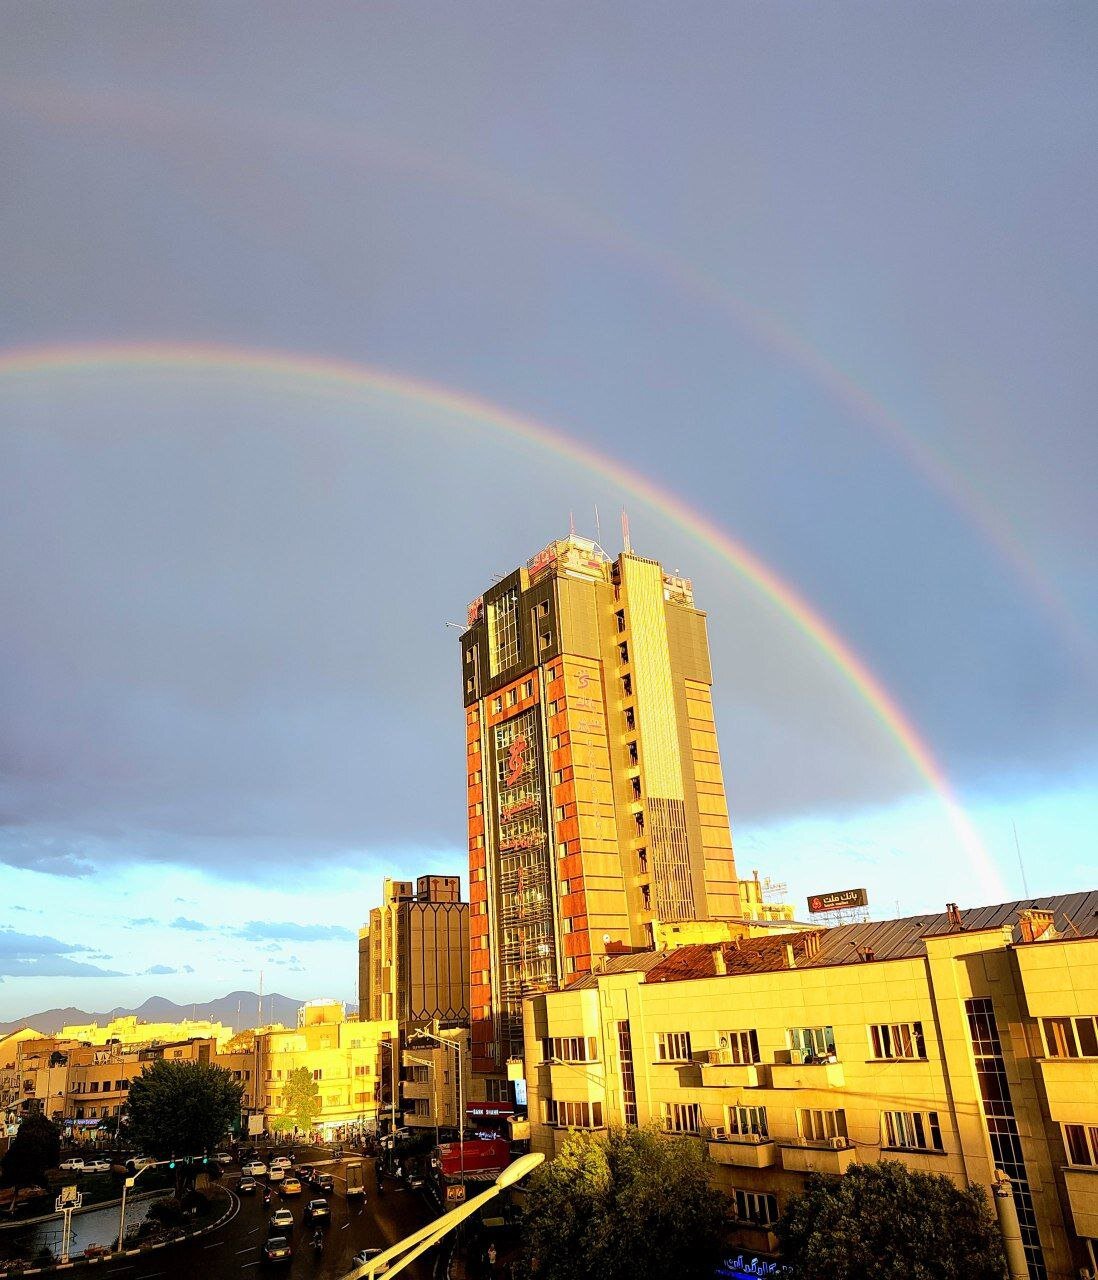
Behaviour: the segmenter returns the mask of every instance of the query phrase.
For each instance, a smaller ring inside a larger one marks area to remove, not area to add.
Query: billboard
[[[863,888],[835,891],[809,896],[808,901],[808,909],[810,913],[815,914],[852,909],[867,906],[868,902],[867,891]]]

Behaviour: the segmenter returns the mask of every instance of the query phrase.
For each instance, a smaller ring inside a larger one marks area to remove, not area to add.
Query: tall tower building
[[[471,603],[461,645],[466,719],[470,869],[471,1006],[474,1071],[502,1074],[506,1059],[522,1054],[522,998],[534,992],[552,990],[591,968],[605,953],[652,946],[654,922],[739,918],[738,884],[714,721],[705,615],[694,606],[692,583],[627,550],[612,562],[594,542],[574,536],[553,543]]]

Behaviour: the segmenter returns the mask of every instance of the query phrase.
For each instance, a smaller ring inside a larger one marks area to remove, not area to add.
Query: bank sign
[[[760,1277],[781,1277],[788,1274],[788,1268],[783,1264],[774,1260],[741,1254],[725,1259],[718,1267],[715,1273],[715,1280],[756,1280]]]
[[[841,891],[836,891],[810,896],[808,900],[808,911],[813,914],[844,910],[861,907],[866,907],[868,903],[867,891],[863,888]]]

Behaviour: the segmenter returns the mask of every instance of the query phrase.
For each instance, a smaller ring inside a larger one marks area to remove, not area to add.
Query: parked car
[[[292,1212],[284,1207],[276,1210],[269,1220],[268,1226],[269,1234],[278,1234],[293,1230],[294,1224],[294,1218]]]
[[[96,1157],[84,1163],[84,1173],[110,1173],[112,1165],[109,1159],[101,1158]]]
[[[126,1168],[131,1172],[136,1172],[143,1168],[157,1164],[154,1159],[140,1155],[129,1157],[126,1162]]]
[[[70,1172],[83,1172],[85,1169],[85,1162],[83,1158],[79,1157],[71,1157],[60,1163],[58,1167],[61,1171]]]
[[[267,1174],[267,1167],[262,1161],[254,1160],[244,1166],[242,1170],[243,1174],[254,1177],[263,1176]]]
[[[292,1258],[292,1247],[290,1241],[285,1236],[273,1236],[263,1243],[261,1250],[261,1260],[270,1263],[289,1263]]]
[[[331,1211],[327,1199],[312,1199],[307,1204],[305,1210],[305,1220],[312,1222],[327,1222],[331,1220]]]
[[[290,1174],[284,1178],[280,1189],[281,1195],[298,1195],[302,1193],[303,1188],[300,1180],[295,1174]]]
[[[383,1252],[382,1248],[374,1247],[361,1250],[353,1256],[352,1262],[355,1267],[359,1267],[364,1266]],[[388,1271],[388,1265],[383,1265],[380,1269],[379,1274]]]
[[[237,1185],[237,1191],[241,1194],[254,1194],[257,1190],[258,1185],[254,1178],[250,1176],[242,1176]]]

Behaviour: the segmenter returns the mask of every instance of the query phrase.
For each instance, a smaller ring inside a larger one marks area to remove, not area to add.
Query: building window
[[[1098,1167],[1098,1124],[1089,1125],[1077,1124],[1062,1124],[1064,1145],[1068,1163],[1074,1166]]]
[[[635,812],[634,818],[636,834],[638,837],[643,836],[645,828],[645,821],[643,812]]]
[[[633,776],[630,780],[633,799],[639,801],[641,798],[641,782],[639,776]]]
[[[631,697],[633,692],[631,675],[628,673],[622,677],[622,689],[624,697]]]
[[[641,885],[642,906],[644,910],[651,910],[651,890],[650,885],[646,883]]]
[[[598,1061],[597,1037],[547,1037],[542,1039],[543,1061],[555,1060],[566,1063],[593,1062]]]
[[[798,1130],[803,1141],[807,1143],[829,1143],[841,1139],[845,1141],[847,1137],[845,1110],[799,1109],[797,1113]]]
[[[517,619],[518,595],[513,588],[488,605],[490,646],[490,668],[492,676],[507,670],[518,662],[519,646]]]
[[[545,1113],[545,1123],[552,1126],[568,1128],[593,1129],[603,1127],[603,1114],[601,1101],[582,1102],[559,1101],[549,1097],[544,1101]]]
[[[488,1078],[485,1082],[487,1102],[506,1103],[511,1102],[511,1089],[510,1082],[505,1079]]]
[[[1098,1018],[1091,1016],[1079,1017],[1041,1018],[1041,1027],[1047,1056],[1061,1058],[1098,1057]]]
[[[937,1112],[884,1111],[882,1115],[882,1141],[884,1146],[891,1148],[936,1151],[944,1151]]]
[[[646,874],[648,870],[647,850],[642,848],[637,851],[640,872]]]
[[[756,1136],[764,1139],[769,1137],[766,1107],[762,1106],[728,1106],[726,1110],[727,1126],[729,1134],[744,1137]]]
[[[623,641],[619,645],[619,658],[622,665],[629,663],[629,654],[628,643]]]
[[[701,1106],[696,1103],[685,1103],[663,1102],[661,1106],[661,1120],[663,1128],[668,1132],[697,1135],[700,1131],[701,1119]]]
[[[774,1194],[750,1192],[738,1189],[734,1191],[735,1215],[737,1221],[742,1223],[767,1227],[776,1223],[779,1216],[777,1198]]]
[[[537,610],[537,614],[541,617],[548,617],[550,610],[549,601],[542,601],[538,603]]]
[[[689,1032],[664,1032],[656,1034],[656,1048],[657,1060],[663,1062],[687,1062],[691,1060],[691,1040]]]
[[[722,1052],[722,1059],[727,1053],[727,1061],[734,1064],[743,1065],[760,1063],[760,1054],[756,1029],[726,1031],[720,1034],[718,1047]]]
[[[522,684],[522,699],[528,699],[532,697],[533,689],[532,681],[528,680]]]
[[[638,748],[636,740],[632,740],[627,743],[627,753],[630,764],[635,765],[639,764],[639,759]]]
[[[872,1058],[880,1060],[911,1059],[926,1059],[925,1041],[921,1022],[892,1024],[875,1024],[868,1027]]]
[[[507,703],[508,707],[512,707],[516,705],[518,700],[518,692],[516,688],[512,688],[507,691]]]
[[[805,1063],[831,1058],[835,1056],[835,1043],[833,1027],[805,1027],[788,1029],[787,1034],[788,1044],[791,1051],[801,1053]]]
[[[494,714],[501,714],[503,709],[503,702],[501,696],[498,696],[493,699],[492,706],[492,710]]]
[[[312,1077],[314,1081],[320,1081],[323,1077],[323,1073],[322,1069],[314,1069],[312,1072]],[[281,1079],[281,1073],[279,1073],[280,1077]]]
[[[627,729],[631,731],[635,729],[636,725],[635,713],[633,707],[626,707],[624,710],[624,718]]]

